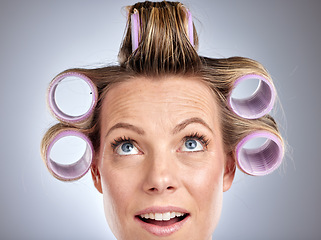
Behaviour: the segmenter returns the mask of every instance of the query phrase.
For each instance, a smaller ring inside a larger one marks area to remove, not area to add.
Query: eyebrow
[[[197,117],[193,117],[185,120],[179,124],[173,129],[172,133],[173,135],[178,133],[188,126],[189,125],[195,123],[201,124],[207,128],[213,133],[213,131],[206,122],[202,119]],[[145,131],[141,128],[135,126],[131,124],[121,122],[114,125],[114,126],[110,128],[105,137],[106,137],[114,130],[122,128],[131,130],[139,134],[140,135],[144,135],[145,133]]]
[[[197,117],[192,117],[194,118],[190,118],[185,120],[179,124],[173,129],[172,133],[173,135],[178,133],[188,126],[189,125],[195,123],[196,123],[200,124],[204,126],[208,129],[213,133],[213,131],[206,122],[202,119]]]
[[[131,130],[139,134],[140,135],[144,135],[145,133],[146,132],[142,129],[131,124],[125,123],[120,122],[120,123],[115,124],[114,126],[110,128],[105,137],[106,137],[113,131],[117,129],[118,129],[122,128]]]

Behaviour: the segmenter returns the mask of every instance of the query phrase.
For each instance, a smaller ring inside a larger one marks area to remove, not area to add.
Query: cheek
[[[109,215],[113,216],[113,220],[122,218],[124,214],[124,208],[130,201],[136,189],[135,182],[129,180],[132,176],[125,170],[120,166],[114,158],[113,154],[106,154],[105,146],[101,146],[102,151],[100,153],[100,171],[102,188],[106,215],[108,221]]]
[[[101,170],[101,175],[103,195],[103,199],[106,219],[112,231],[116,236],[121,236],[118,234],[123,234],[121,229],[126,228],[128,219],[128,207],[130,204],[132,199],[134,199],[134,195],[136,187],[134,182],[128,180],[130,179],[126,174],[122,174],[122,171],[109,171],[110,166],[103,166]]]
[[[223,185],[224,163],[224,155],[219,151],[216,150],[199,157],[199,159],[193,159],[193,165],[188,165],[186,168],[184,176],[185,176],[185,181],[193,195],[202,196],[208,196],[204,200],[211,198],[211,196],[220,191],[222,191]]]
[[[223,192],[223,171],[218,165],[217,168],[213,167],[210,167],[206,169],[195,171],[189,175],[190,177],[185,181],[189,181],[189,187],[191,194],[195,199],[197,201],[200,208],[205,209],[215,204],[217,198],[220,198]]]
[[[103,195],[106,215],[110,214],[114,215],[114,220],[117,219],[121,221],[128,220],[128,216],[132,216],[131,208],[134,203],[135,205],[135,200],[140,199],[142,181],[141,174],[144,171],[139,163],[138,159],[130,159],[133,160],[131,164],[126,164],[124,167],[123,160],[118,159],[114,159],[111,155],[105,157],[102,161],[100,172],[101,176]]]
[[[199,230],[205,233],[211,234],[215,229],[220,217],[222,205],[223,191],[223,180],[224,166],[223,161],[218,161],[217,164],[210,165],[206,168],[201,168],[192,170],[185,179],[186,187],[188,190],[193,202],[198,209],[196,218],[196,222]],[[211,160],[215,161],[216,157]]]
[[[106,166],[101,173],[103,193],[104,201],[112,211],[118,213],[124,210],[123,206],[125,206],[129,203],[131,198],[132,198],[136,188],[135,182],[128,180],[132,178],[127,174],[122,171],[109,171]]]

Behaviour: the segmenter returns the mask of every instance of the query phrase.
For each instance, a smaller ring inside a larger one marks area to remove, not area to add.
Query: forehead
[[[102,113],[102,130],[103,130],[119,122],[127,122],[147,126],[145,127],[154,125],[159,127],[165,123],[170,127],[187,118],[198,117],[210,124],[216,124],[217,120],[218,109],[214,95],[206,84],[197,78],[189,77],[179,77],[166,77],[158,79],[148,78],[135,78],[118,84],[112,87],[107,93],[103,102]]]

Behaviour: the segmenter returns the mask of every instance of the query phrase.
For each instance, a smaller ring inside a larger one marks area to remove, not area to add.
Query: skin
[[[221,130],[219,109],[214,96],[206,85],[197,78],[185,78],[177,77],[164,77],[160,79],[137,78],[114,86],[110,89],[103,101],[101,116],[101,144],[100,149],[96,156],[96,163],[92,169],[93,180],[98,191],[103,194],[103,198],[106,218],[112,231],[118,240],[155,239],[210,240],[218,222],[221,213],[223,192],[228,190],[232,183],[235,171],[234,160],[230,155],[224,152]],[[135,220],[135,213],[152,206],[176,206],[189,211],[190,217],[177,232],[165,237],[156,236],[145,230]],[[120,146],[114,150],[110,144],[120,137],[129,138],[133,140],[135,148],[131,155],[123,155]],[[208,143],[207,147],[201,140],[195,138],[198,147],[193,151],[187,151],[185,137],[195,133],[205,136]]]

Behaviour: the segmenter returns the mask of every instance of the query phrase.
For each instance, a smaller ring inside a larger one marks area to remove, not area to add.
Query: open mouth
[[[135,216],[139,219],[139,220],[145,223],[161,227],[167,227],[175,224],[181,222],[189,216],[189,214],[187,213],[172,212],[169,212],[165,213],[149,213]]]

